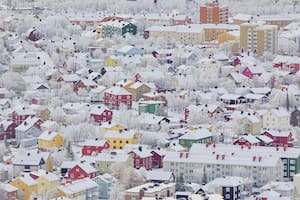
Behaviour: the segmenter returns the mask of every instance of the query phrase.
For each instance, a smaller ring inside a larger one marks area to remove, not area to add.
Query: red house
[[[260,76],[265,72],[263,68],[264,67],[256,66],[248,66],[250,67],[246,67],[243,71],[242,74],[250,79],[251,79],[255,76]]]
[[[19,108],[12,112],[12,118],[13,122],[17,125],[19,125],[25,120],[29,117],[34,117],[36,113],[31,109],[30,108],[22,107],[23,108]]]
[[[62,75],[58,77],[57,82],[62,82],[66,83],[73,84],[73,87],[79,80],[80,82],[80,79],[78,75],[76,74],[65,74],[67,75]]]
[[[98,106],[94,108],[90,111],[90,116],[93,121],[93,122],[101,124],[101,122],[108,122],[112,120],[113,112],[104,106]]]
[[[4,138],[8,139],[15,138],[15,129],[17,126],[13,121],[9,120],[5,120],[1,122],[0,123],[0,140],[3,140]]]
[[[84,89],[89,90],[95,88],[97,88],[97,83],[89,79],[84,79],[80,80],[74,84],[74,91],[77,92],[81,89]]]
[[[293,141],[292,133],[288,131],[284,131],[268,130],[269,131],[264,131],[263,134],[264,135],[272,139],[273,141],[273,145],[276,146],[285,146],[283,145],[293,146],[291,142]]]
[[[162,168],[163,166],[163,159],[165,156],[166,152],[163,150],[159,148],[156,150],[151,151],[152,155],[152,168]]]
[[[131,157],[132,156],[134,163],[134,168],[138,169],[142,167],[143,167],[147,170],[153,169],[152,168],[152,155],[150,151],[148,150],[143,150],[141,146],[136,150],[131,151],[128,153]]]
[[[133,98],[131,93],[126,90],[123,87],[115,86],[108,89],[104,92],[104,101],[105,105],[108,105],[114,108],[118,108],[121,104],[125,105],[129,108],[131,108]]]
[[[97,140],[86,140],[83,145],[82,148],[82,154],[83,156],[97,154],[97,153],[101,153],[104,149],[109,149],[109,143],[105,140],[99,140],[95,139]]]
[[[244,135],[242,136],[238,139],[233,142],[234,145],[238,145],[251,146],[259,146],[261,141],[254,136],[252,135]]]
[[[91,179],[96,177],[98,172],[94,167],[87,163],[79,163],[69,170],[68,174],[68,178],[72,180],[76,180],[85,178],[87,177]]]

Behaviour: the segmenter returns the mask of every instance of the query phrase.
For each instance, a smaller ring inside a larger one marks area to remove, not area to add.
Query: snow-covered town
[[[0,200],[233,200],[300,200],[300,0],[84,0],[0,0]]]

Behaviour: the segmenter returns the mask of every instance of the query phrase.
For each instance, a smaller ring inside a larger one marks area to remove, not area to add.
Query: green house
[[[180,137],[179,138],[179,144],[183,146],[184,147],[189,150],[194,143],[204,143],[211,142],[213,138],[212,139],[212,134],[207,129],[201,128],[202,129],[191,130],[191,131],[186,133]]]
[[[113,21],[113,20],[100,24],[102,25],[103,35],[105,37],[111,37],[114,35],[126,36],[124,35],[128,33],[135,35],[137,34],[137,26],[129,22],[123,21],[119,21],[117,20]]]
[[[164,102],[160,101],[142,101],[144,102],[139,102],[138,105],[138,110],[139,114],[143,113],[158,114],[161,112],[161,114],[164,110]]]

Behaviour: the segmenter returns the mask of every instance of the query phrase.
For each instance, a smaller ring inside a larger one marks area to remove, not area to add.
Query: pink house
[[[248,66],[250,67],[246,67],[243,71],[242,74],[247,77],[251,79],[255,76],[261,76],[265,71],[263,67],[259,66]]]

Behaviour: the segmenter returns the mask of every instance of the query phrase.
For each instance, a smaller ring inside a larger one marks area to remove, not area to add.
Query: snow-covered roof
[[[261,141],[257,139],[254,135],[248,134],[249,135],[244,135],[240,137],[240,139],[244,139],[245,140],[252,144],[256,144],[260,142]]]
[[[9,193],[12,192],[16,191],[19,189],[15,187],[10,184],[1,183],[0,186],[0,188],[4,190],[4,191]]]
[[[31,186],[36,185],[37,183],[37,181],[32,178],[28,173],[22,173],[21,176],[20,176],[17,178],[15,179],[18,179],[25,183],[26,185]]]
[[[77,164],[77,166],[84,170],[87,174],[88,172],[88,174],[97,172],[99,170],[96,169],[88,163],[84,163],[86,162],[82,163],[81,162]],[[75,164],[74,168],[76,166]]]
[[[104,91],[107,93],[109,93],[113,95],[132,95],[131,93],[126,90],[122,87],[116,86],[110,88]]]
[[[98,146],[103,146],[108,142],[105,140],[84,140],[86,141],[82,143],[82,146],[95,146],[100,147]]]
[[[272,89],[268,87],[261,87],[257,88],[250,88],[251,92],[255,94],[266,94],[272,91]]]
[[[143,191],[145,192],[144,193],[146,197],[148,192],[150,194],[151,194],[159,192],[168,189],[166,188],[175,187],[175,186],[176,183],[167,183],[169,184],[161,183],[154,186],[154,183],[146,183],[141,185],[140,185],[129,189],[124,192],[127,193],[138,193],[141,189],[146,188],[148,189]]]
[[[137,132],[135,130],[123,131],[108,130],[105,135],[104,138],[118,138],[131,139],[136,136]]]
[[[38,138],[38,140],[52,141],[53,140],[55,136],[60,135],[59,133],[52,131],[44,131]]]
[[[220,99],[227,100],[236,100],[242,97],[241,95],[233,94],[225,94],[221,96]]]
[[[259,135],[255,137],[260,140],[266,144],[268,144],[274,141],[271,139],[271,138],[264,135]]]
[[[223,176],[225,177],[216,178],[212,181],[206,184],[208,188],[213,187],[236,187],[241,185],[245,182],[244,178],[235,176]]]
[[[51,182],[56,181],[58,182],[59,181],[59,177],[55,174],[50,172],[48,172],[42,169],[37,170],[39,171],[33,171],[29,173],[32,174],[38,177],[42,177],[46,179]]]
[[[199,152],[201,152],[201,156],[206,155],[211,158],[212,158],[212,152],[216,152],[214,156],[218,154],[222,155],[223,154],[230,155],[227,157],[232,157],[232,162],[238,162],[233,158],[239,159],[243,159],[244,156],[245,158],[245,163],[249,162],[250,166],[252,162],[253,165],[252,157],[254,156],[259,157],[257,156],[262,156],[262,163],[267,164],[268,160],[268,158],[273,158],[277,157],[282,158],[296,158],[300,156],[300,149],[289,147],[288,148],[280,147],[278,150],[276,147],[262,146],[252,146],[249,148],[242,148],[238,145],[226,144],[216,144],[213,148],[213,145],[208,146],[207,148],[205,144],[194,143],[196,144],[193,144],[190,150],[191,155],[192,154],[199,154]],[[275,161],[271,159],[270,162],[275,162]],[[234,155],[230,156],[233,151]],[[251,156],[251,161],[250,159]]]
[[[159,170],[153,170],[151,171],[145,171],[145,179],[148,180],[153,180],[158,181],[156,180],[163,181],[169,181],[172,176],[172,172],[170,172]]]
[[[64,75],[61,75],[61,79],[65,82],[76,82],[80,80],[80,77],[76,74],[68,74]]]
[[[212,137],[212,133],[207,130],[208,129],[202,128],[200,129],[198,129],[194,131],[189,132],[183,135],[178,139],[182,140],[197,140],[209,137]]]
[[[136,149],[129,152],[130,153],[128,154],[133,153],[140,157],[141,158],[152,157],[151,150],[140,148],[141,149]]]
[[[93,106],[91,109],[90,114],[99,115],[101,115],[105,110],[109,110],[106,106],[102,105],[101,106],[99,105],[97,106]]]
[[[66,183],[68,184],[58,186],[57,189],[68,195],[70,195],[75,194],[82,191],[85,191],[89,189],[96,188],[98,187],[98,184],[89,178],[85,178],[80,180],[74,181],[71,183]]]
[[[288,131],[284,131],[270,130],[266,130],[268,131],[263,131],[264,134],[266,132],[275,137],[287,137],[292,133]]]
[[[34,126],[40,119],[36,117],[28,117],[27,119],[22,122],[19,126],[14,129],[17,131],[25,131]]]

